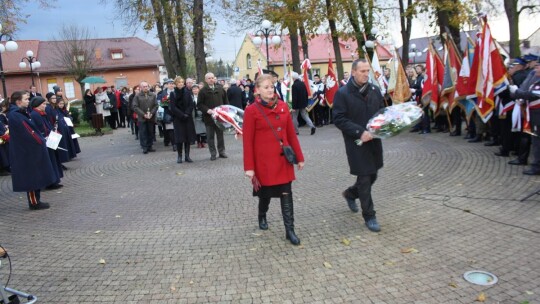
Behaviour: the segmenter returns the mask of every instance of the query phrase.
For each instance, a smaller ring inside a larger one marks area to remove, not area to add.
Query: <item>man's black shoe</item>
[[[540,175],[540,170],[530,169],[523,171],[523,174],[528,175]]]
[[[219,158],[228,158],[228,157],[225,153],[221,153],[220,155],[219,153]]]
[[[35,205],[30,205],[29,209],[30,208],[32,210],[36,210],[49,209],[50,207],[49,203],[41,202]]]
[[[410,133],[418,132],[421,130],[418,128],[414,128],[414,127],[409,130]]]
[[[467,141],[470,143],[475,143],[480,142],[482,141],[481,137],[477,136],[478,137],[473,138]]]
[[[150,147],[148,150],[148,152],[156,152],[156,150]]]
[[[527,165],[527,162],[525,161],[523,161],[518,158],[508,162],[508,164],[513,165]]]
[[[461,132],[451,131],[449,135],[452,136],[461,136]]]
[[[212,161],[214,161],[218,158],[214,155],[212,155],[210,159]]]
[[[359,209],[357,204],[355,200],[356,199],[354,199],[347,197],[347,191],[344,191],[342,194],[342,195],[345,199],[351,211],[355,213],[359,212]]]
[[[374,217],[370,219],[365,221],[365,223],[368,229],[373,232],[380,232],[381,230],[376,218]]]
[[[465,139],[471,139],[475,137],[476,136],[471,135],[473,134],[467,133],[464,138]]]
[[[497,146],[500,144],[496,141],[492,141],[485,143],[484,146]]]
[[[311,134],[309,135],[314,135],[316,131],[316,129],[317,128],[313,127],[311,129]]]
[[[143,154],[147,154],[148,152],[148,150],[147,149],[143,149]]]
[[[432,132],[430,131],[422,130],[422,131],[417,134],[428,134]]]
[[[508,157],[509,155],[509,153],[507,152],[498,151],[500,152],[496,152],[493,154],[497,156]]]
[[[50,185],[45,188],[48,190],[54,190],[62,188],[64,186],[61,184],[52,184],[54,185]]]

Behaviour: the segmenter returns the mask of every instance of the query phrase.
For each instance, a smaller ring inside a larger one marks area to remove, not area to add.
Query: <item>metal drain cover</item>
[[[490,286],[495,284],[498,282],[498,278],[495,275],[488,272],[477,270],[473,270],[475,271],[470,271],[466,272],[463,276],[465,280],[471,283],[484,286]]]

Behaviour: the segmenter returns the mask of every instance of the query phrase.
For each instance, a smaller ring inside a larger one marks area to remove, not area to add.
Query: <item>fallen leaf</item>
[[[532,295],[535,294],[531,291],[526,291],[524,292],[528,295]]]
[[[344,238],[340,241],[346,246],[349,246],[351,242],[351,241],[346,238]]]
[[[332,268],[332,265],[328,262],[324,262],[323,264],[325,268],[330,268],[328,269]]]
[[[257,248],[251,248],[248,250],[253,251],[257,250],[255,249]]]
[[[484,292],[481,292],[478,296],[476,300],[478,302],[485,302],[486,298],[486,296]]]
[[[58,191],[55,193],[60,194],[62,193],[62,191]]]
[[[106,264],[105,259],[104,260],[103,258],[99,260],[99,264]]]
[[[190,280],[189,284],[193,284],[195,282],[191,281]]]
[[[423,177],[425,175],[421,174],[418,174],[418,176]]]
[[[94,234],[98,234],[102,232],[99,230],[94,232],[96,233]]]
[[[403,248],[401,249],[401,253],[416,253],[420,252],[416,249],[411,247],[409,248]]]
[[[388,266],[393,266],[396,264],[392,261],[387,261],[383,263],[383,265]]]
[[[457,288],[457,286],[458,288],[457,283],[453,282],[450,282],[449,285],[450,286],[454,288]]]
[[[262,234],[258,233],[252,233],[252,235],[256,236],[260,236]]]
[[[121,215],[117,215],[114,217],[118,218],[121,218]]]
[[[173,284],[170,288],[170,289],[172,292],[176,291],[176,288]]]
[[[470,213],[471,213],[471,210],[469,209],[464,209],[463,212]]]
[[[176,175],[183,175],[183,172],[176,172]]]

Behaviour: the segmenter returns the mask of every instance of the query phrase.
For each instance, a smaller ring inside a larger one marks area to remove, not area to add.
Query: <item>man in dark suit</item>
[[[272,73],[272,74],[274,86],[275,90],[274,88],[275,93],[277,93],[279,97],[279,99],[284,101],[284,97],[281,88],[281,82],[279,82],[279,76],[277,73],[273,72]]]
[[[368,121],[378,110],[384,107],[384,100],[380,90],[368,82],[370,67],[365,59],[357,59],[353,63],[351,72],[352,76],[348,83],[337,91],[334,98],[333,111],[333,118],[335,126],[342,131],[351,174],[357,177],[355,184],[345,190],[342,194],[352,212],[359,212],[355,199],[359,199],[361,203],[362,213],[366,226],[370,231],[379,232],[380,228],[375,215],[374,205],[371,193],[372,186],[377,178],[377,172],[383,165],[383,151],[381,139],[374,138],[366,128]],[[362,143],[357,144],[358,140]]]
[[[292,87],[292,116],[296,134],[299,134],[298,127],[298,115],[300,114],[302,118],[303,118],[307,125],[311,127],[311,135],[315,134],[316,128],[315,126],[309,117],[306,108],[308,105],[308,93],[304,83],[300,79],[299,73],[293,72],[292,74],[292,78],[294,81]]]
[[[37,90],[35,86],[36,85],[31,85],[29,86],[30,92],[29,91],[30,95],[29,97],[30,101],[33,97],[39,96],[43,96],[38,92],[37,91]]]
[[[231,79],[230,82],[230,86],[227,91],[227,98],[229,102],[229,104],[234,106],[240,109],[242,109],[242,88],[238,87],[237,83],[235,79]]]

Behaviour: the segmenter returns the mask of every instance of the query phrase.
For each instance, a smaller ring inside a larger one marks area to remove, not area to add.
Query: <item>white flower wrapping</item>
[[[422,109],[417,106],[415,102],[406,102],[381,109],[369,120],[366,127],[367,131],[371,133],[374,138],[378,138],[385,139],[396,135],[418,123],[422,117],[423,113]],[[358,145],[362,145],[362,141],[358,139],[355,141]]]

